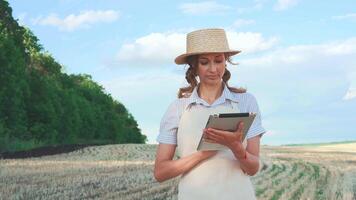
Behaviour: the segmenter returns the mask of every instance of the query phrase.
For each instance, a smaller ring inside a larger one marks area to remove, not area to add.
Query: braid
[[[225,83],[227,84],[228,80],[230,79],[231,75],[230,71],[226,68],[225,67],[225,71],[224,74],[222,78]]]
[[[229,90],[236,93],[245,93],[246,91],[246,89],[241,87],[239,88],[234,87],[230,87],[228,84],[228,80],[230,79],[231,75],[230,71],[226,68],[224,74],[222,78],[224,83],[225,83]]]
[[[178,94],[178,98],[187,97],[188,97],[191,92],[192,94],[193,89],[198,85],[198,83],[196,79],[197,73],[196,75],[196,71],[197,61],[196,56],[191,56],[187,58],[187,60],[189,67],[187,71],[186,72],[185,78],[189,84],[189,86],[185,87],[179,89]]]
[[[187,81],[190,85],[194,87],[197,86],[198,83],[197,82],[196,77],[195,79],[196,75],[196,74],[193,67],[189,67],[186,73],[186,76],[185,77]]]

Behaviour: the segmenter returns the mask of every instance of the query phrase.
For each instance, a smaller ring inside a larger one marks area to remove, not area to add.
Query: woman
[[[171,103],[161,121],[160,132],[157,138],[158,144],[154,171],[154,175],[157,181],[161,182],[181,175],[178,190],[178,199],[241,199],[246,200],[255,198],[254,190],[249,177],[256,174],[259,169],[259,158],[260,138],[265,132],[261,122],[261,118],[257,102],[253,95],[240,88],[229,87],[227,83],[230,77],[230,73],[226,68],[226,62],[231,63],[231,57],[241,51],[230,51],[224,29],[204,29],[191,32],[187,36],[187,52],[174,59],[177,64],[189,64],[186,74],[186,79],[190,86],[179,90],[178,99]],[[241,142],[243,126],[242,122],[238,124],[236,131],[230,132],[214,129],[204,129],[208,118],[210,114],[228,112],[256,112],[257,115],[246,136],[245,140]],[[202,133],[206,141],[227,146],[229,150],[209,151],[196,151]],[[173,160],[176,148],[180,157],[179,159]]]

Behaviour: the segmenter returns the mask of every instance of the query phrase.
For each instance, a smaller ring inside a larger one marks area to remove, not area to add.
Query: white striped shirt
[[[224,89],[222,95],[217,99],[210,105],[203,99],[199,97],[197,91],[197,87],[195,87],[190,97],[186,98],[179,98],[172,102],[169,106],[167,110],[161,120],[159,134],[156,139],[157,143],[172,144],[177,144],[177,134],[180,118],[184,110],[188,105],[192,109],[199,107],[207,108],[208,107],[214,107],[219,105],[232,107],[231,101],[237,102],[237,105],[241,113],[242,112],[253,112],[257,113],[257,114],[245,138],[248,139],[266,132],[262,126],[261,117],[260,111],[255,97],[250,93],[235,93],[230,91],[224,83]]]

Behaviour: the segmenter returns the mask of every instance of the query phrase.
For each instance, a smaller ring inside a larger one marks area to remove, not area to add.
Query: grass
[[[304,190],[305,185],[303,184],[301,184],[298,188],[293,194],[291,199],[295,200],[299,200]]]

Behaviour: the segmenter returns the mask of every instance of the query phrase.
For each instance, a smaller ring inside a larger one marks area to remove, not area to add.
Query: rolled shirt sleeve
[[[252,112],[256,113],[256,116],[252,124],[247,133],[246,138],[247,139],[260,135],[262,136],[266,131],[262,125],[261,115],[257,101],[255,97],[251,94],[250,95],[250,96],[248,108],[248,112]]]
[[[163,116],[161,120],[160,125],[159,133],[156,139],[157,143],[172,144],[177,144],[177,133],[179,122],[178,109],[177,105],[177,101],[173,101],[168,107],[168,108]]]

